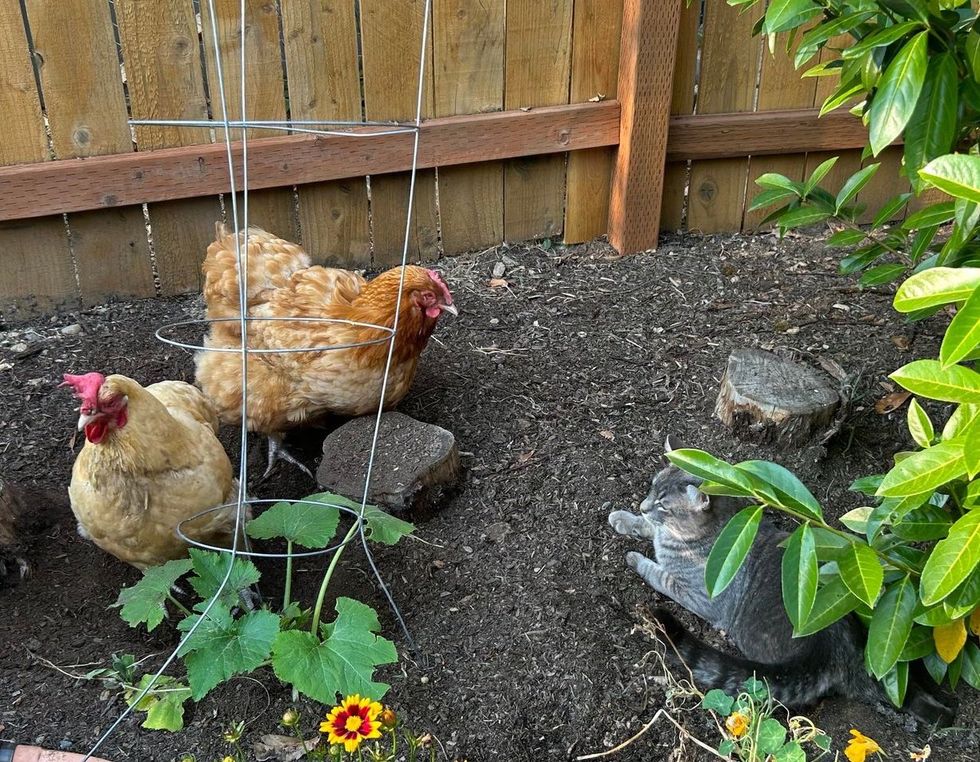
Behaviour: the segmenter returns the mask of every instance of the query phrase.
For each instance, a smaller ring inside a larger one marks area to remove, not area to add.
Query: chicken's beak
[[[443,312],[447,312],[454,316],[458,316],[458,310],[455,305],[451,304],[440,304],[440,308]]]
[[[89,423],[94,420],[97,416],[93,414],[87,414],[84,413],[80,414],[77,427],[79,431],[82,431],[85,427]]]

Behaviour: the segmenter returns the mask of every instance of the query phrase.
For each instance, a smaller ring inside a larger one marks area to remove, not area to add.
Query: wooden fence
[[[655,247],[659,227],[714,232],[753,228],[759,217],[745,211],[751,178],[767,170],[799,176],[829,154],[847,149],[835,172],[839,179],[860,166],[861,123],[844,113],[815,119],[825,80],[801,80],[784,53],[771,58],[751,32],[754,14],[741,15],[722,0],[705,0],[683,9],[683,0],[433,0],[423,107],[424,114],[410,256],[424,260],[512,241],[550,237],[578,243],[606,233],[622,252]],[[206,119],[219,116],[215,49],[206,0],[3,0],[0,11],[0,314],[11,319],[54,307],[88,305],[110,298],[176,294],[199,289],[199,266],[231,187],[219,134],[205,127],[129,126],[128,119]],[[423,0],[246,0],[248,118],[267,120],[407,120],[414,117]],[[305,245],[319,262],[379,269],[400,260],[407,207],[411,136],[317,138],[249,132],[250,220]],[[239,116],[239,0],[214,0],[230,115]],[[861,195],[870,204],[895,192],[894,171],[882,171]],[[897,169],[899,154],[886,153],[884,162]]]

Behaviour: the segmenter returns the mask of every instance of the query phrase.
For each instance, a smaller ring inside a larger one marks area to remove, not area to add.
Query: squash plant
[[[140,582],[122,590],[116,604],[123,619],[132,627],[143,625],[151,631],[163,622],[170,606],[181,617],[175,627],[187,636],[177,652],[186,670],[186,684],[167,676],[144,675],[137,690],[127,692],[126,699],[134,709],[148,712],[144,728],[178,730],[182,727],[183,703],[188,698],[199,701],[223,681],[267,666],[295,691],[324,704],[334,704],[338,695],[358,694],[378,701],[390,687],[374,680],[375,668],[398,660],[394,644],[378,634],[380,627],[376,612],[365,604],[347,597],[336,598],[333,620],[326,621],[324,606],[328,586],[343,550],[357,539],[359,523],[355,520],[334,551],[312,607],[291,599],[292,558],[288,558],[285,586],[281,606],[244,607],[248,590],[260,581],[260,572],[249,559],[221,553],[192,548],[188,557],[146,570]],[[295,502],[280,501],[246,524],[246,533],[254,539],[285,539],[290,554],[295,546],[316,550],[331,547],[338,530],[342,508],[355,517],[361,513],[361,505],[332,493],[318,493]],[[367,540],[392,545],[415,530],[413,525],[366,505],[363,518]],[[173,586],[186,575],[197,600],[189,609],[172,592]],[[171,691],[159,691],[164,683]]]

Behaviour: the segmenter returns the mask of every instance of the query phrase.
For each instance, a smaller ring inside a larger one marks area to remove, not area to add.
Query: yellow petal
[[[867,754],[867,750],[863,743],[856,742],[853,738],[849,743],[844,752],[844,754],[850,762],[865,762]]]
[[[954,661],[961,651],[965,644],[967,636],[964,620],[960,619],[949,624],[938,626],[933,629],[934,642],[938,655],[948,664]]]
[[[970,628],[971,632],[975,635],[980,636],[980,607],[977,607],[973,612],[970,618]]]

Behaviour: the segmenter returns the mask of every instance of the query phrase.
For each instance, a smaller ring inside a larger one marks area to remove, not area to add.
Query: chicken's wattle
[[[104,439],[108,431],[108,420],[101,418],[87,423],[84,428],[84,432],[87,440],[94,444],[100,444]]]

